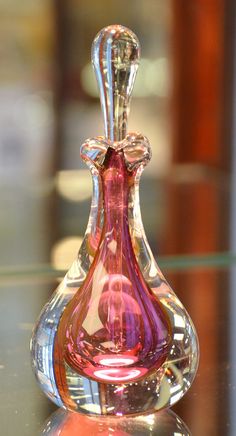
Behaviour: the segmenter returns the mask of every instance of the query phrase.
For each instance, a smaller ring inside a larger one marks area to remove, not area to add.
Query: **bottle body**
[[[138,191],[139,178],[144,165],[150,159],[149,150],[143,138],[135,136],[113,148],[99,139],[88,143],[89,147],[82,149],[82,156],[91,164],[90,158],[95,149],[101,151],[96,168],[101,169],[95,173],[93,201],[88,228],[78,257],[50,301],[42,312],[33,334],[31,346],[34,372],[43,390],[56,404],[81,413],[99,415],[134,415],[152,412],[172,405],[181,398],[191,385],[198,366],[198,340],[193,324],[185,309],[169,286],[155,262],[144,233],[139,206]],[[143,145],[133,157],[134,143],[137,151],[137,143]],[[95,167],[93,159],[92,174]]]

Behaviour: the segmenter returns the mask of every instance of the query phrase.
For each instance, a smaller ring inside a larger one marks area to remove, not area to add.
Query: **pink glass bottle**
[[[92,51],[92,59],[100,91],[106,136],[88,139],[81,147],[81,157],[89,166],[93,179],[93,197],[88,227],[77,258],[49,302],[43,310],[34,330],[31,345],[33,368],[39,383],[44,391],[57,405],[86,414],[117,416],[148,413],[170,406],[180,399],[189,388],[194,378],[198,363],[198,341],[192,321],[163,276],[156,264],[145,236],[140,213],[138,189],[140,174],[152,155],[147,138],[140,134],[127,132],[127,122],[130,98],[140,57],[139,43],[136,36],[123,26],[115,25],[103,29],[94,40]]]

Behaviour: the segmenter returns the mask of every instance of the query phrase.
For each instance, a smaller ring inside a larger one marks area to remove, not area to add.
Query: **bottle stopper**
[[[92,60],[98,84],[104,121],[105,137],[112,142],[124,140],[127,132],[127,124],[130,100],[139,63],[140,57],[140,45],[138,39],[134,33],[126,27],[119,25],[111,25],[101,30],[95,38],[92,47]]]

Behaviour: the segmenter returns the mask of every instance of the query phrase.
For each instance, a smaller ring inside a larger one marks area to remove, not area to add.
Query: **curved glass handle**
[[[94,40],[92,48],[92,60],[99,88],[102,109],[104,120],[105,134],[106,138],[112,141],[120,141],[125,138],[127,131],[127,121],[129,110],[129,104],[139,62],[140,56],[140,44],[135,34],[130,30],[120,25],[111,25],[101,30],[97,35]]]

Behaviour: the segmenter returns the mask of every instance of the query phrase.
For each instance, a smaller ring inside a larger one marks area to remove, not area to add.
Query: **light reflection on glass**
[[[191,433],[184,422],[171,410],[162,411],[151,415],[135,417],[136,418],[125,418],[121,416],[118,418],[109,418],[105,417],[99,418],[93,418],[75,413],[67,412],[61,408],[49,417],[41,433],[41,436],[72,436],[85,435],[87,431],[90,436],[95,436],[99,435],[104,436],[109,436],[113,435],[120,436],[177,436],[191,436]]]
[[[139,72],[138,72],[133,94],[136,97],[141,97],[139,98],[154,96],[164,98],[168,97],[170,92],[170,69],[168,63],[168,59],[164,57],[162,57],[155,59],[148,59],[142,58],[140,62]],[[89,96],[98,98],[99,94],[97,86],[91,64],[87,63],[83,68],[81,72],[81,80],[82,86],[84,90]]]

